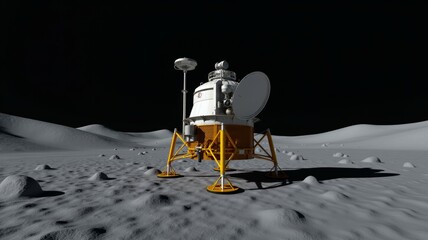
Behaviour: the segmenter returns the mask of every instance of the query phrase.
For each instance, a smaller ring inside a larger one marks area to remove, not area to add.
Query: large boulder
[[[42,195],[43,191],[38,182],[34,179],[30,177],[23,175],[10,175],[3,180],[0,184],[0,199],[12,199],[22,197],[37,197]]]

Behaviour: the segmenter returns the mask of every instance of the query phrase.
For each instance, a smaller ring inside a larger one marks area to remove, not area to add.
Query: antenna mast
[[[182,135],[184,136],[185,121],[184,121],[186,117],[186,92],[187,94],[186,85],[186,75],[187,71],[189,71],[194,70],[197,65],[196,61],[192,59],[184,57],[185,58],[180,58],[175,60],[174,64],[174,68],[177,70],[182,70],[183,72],[183,91],[182,89],[183,97],[183,107],[182,126]]]

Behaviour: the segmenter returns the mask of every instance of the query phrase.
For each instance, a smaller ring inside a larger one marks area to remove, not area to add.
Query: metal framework
[[[239,188],[233,185],[227,177],[226,174],[229,162],[233,160],[234,155],[238,153],[238,149],[230,136],[222,124],[220,129],[215,136],[212,142],[205,148],[198,147],[198,150],[209,152],[209,154],[217,164],[218,168],[214,169],[219,171],[219,176],[215,182],[207,187],[207,191],[218,193],[228,193],[237,191]],[[172,138],[170,147],[166,166],[161,173],[156,176],[162,178],[172,178],[182,176],[176,172],[172,166],[172,162],[180,159],[189,158],[194,158],[197,153],[189,153],[189,151],[182,153],[185,147],[189,148],[189,144],[184,139],[175,129]],[[283,173],[278,165],[278,164],[270,131],[269,128],[262,136],[260,139],[254,138],[254,145],[252,149],[253,151],[257,146],[262,150],[262,154],[258,154],[254,153],[254,158],[271,161],[273,166],[266,175],[275,178],[286,178],[287,176]],[[269,152],[259,143],[265,138],[267,138],[269,145]],[[226,160],[225,155],[226,151],[229,152],[234,151]],[[182,143],[176,150],[177,137]],[[217,139],[220,143],[218,148],[213,146]],[[227,143],[231,144],[233,148],[226,148]]]

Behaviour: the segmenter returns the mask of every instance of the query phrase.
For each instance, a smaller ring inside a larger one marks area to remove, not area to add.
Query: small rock
[[[256,218],[260,224],[264,227],[268,227],[269,229],[274,228],[283,228],[287,226],[294,226],[302,224],[306,222],[305,216],[301,213],[293,209],[283,208],[275,208],[271,209],[261,210],[255,212]],[[292,238],[295,239],[304,239],[304,238]],[[283,238],[286,239],[291,239],[289,238]],[[310,238],[305,238],[306,239]]]
[[[347,199],[350,197],[342,193],[334,191],[328,191],[320,195],[322,198],[333,201],[339,201]]]
[[[105,155],[103,154],[99,154],[98,157],[105,157]]]
[[[403,167],[410,168],[415,168],[415,164],[414,166],[413,164],[409,162],[405,162],[403,165]]]
[[[130,202],[130,205],[138,208],[142,208],[146,207],[152,209],[160,208],[161,207],[168,206],[173,204],[174,199],[172,196],[163,194],[153,193],[147,193],[149,194],[144,194]]]
[[[141,167],[140,167],[136,170],[145,170],[143,171],[148,170],[154,168],[150,166],[143,166]]]
[[[381,163],[381,160],[377,157],[373,156],[369,156],[371,157],[368,157],[362,160],[361,162],[368,163]]]
[[[348,159],[343,159],[337,162],[340,164],[353,164],[353,162]]]
[[[155,168],[152,168],[150,169],[145,172],[144,171],[144,175],[149,176],[153,176],[161,173],[161,172],[160,170]]]
[[[136,162],[131,162],[124,164],[127,166],[134,165],[138,165],[138,163]]]
[[[117,159],[122,159],[117,155],[113,155],[108,159],[112,160]]]
[[[304,160],[303,156],[295,154],[296,155],[292,155],[290,158],[290,160]]]
[[[51,170],[52,169],[49,165],[43,164],[42,165],[38,165],[35,169],[36,170]]]
[[[101,172],[98,172],[96,173],[89,178],[87,179],[91,181],[102,180],[109,180],[109,178],[105,173]]]
[[[198,170],[194,167],[189,167],[184,170],[186,172],[198,172]]]
[[[313,176],[310,176],[306,177],[303,181],[303,182],[308,184],[311,185],[318,185],[319,183],[317,179]]]

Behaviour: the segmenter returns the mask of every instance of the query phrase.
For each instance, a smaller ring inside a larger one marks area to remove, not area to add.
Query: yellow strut
[[[187,157],[188,156],[184,154],[180,155],[178,154],[185,145],[187,146],[187,144],[181,136],[177,133],[177,129],[176,128],[174,129],[173,138],[172,136],[168,157],[167,164],[164,171],[163,171],[159,174],[157,174],[157,177],[162,178],[168,178],[179,177],[182,175],[177,174],[173,168],[172,167],[171,163],[175,160]],[[183,145],[174,153],[177,137],[183,142]]]
[[[220,177],[211,185],[207,187],[207,190],[214,193],[229,193],[234,192],[239,190],[239,188],[232,185],[232,184],[225,175],[226,164],[225,159],[225,141],[226,143],[224,125],[222,124],[219,132],[220,138],[220,162],[216,161],[219,167]],[[213,141],[214,142],[215,138]]]
[[[272,161],[274,165],[266,175],[269,177],[274,178],[287,179],[288,177],[281,169],[278,164],[275,149],[273,143],[272,137],[270,131],[270,129],[267,129],[267,130],[264,134],[258,141],[254,139],[255,142],[254,147],[258,146],[263,150],[266,155],[258,154],[254,154],[254,156],[265,160]],[[266,150],[260,143],[264,137],[268,137],[267,138],[269,145],[270,155]]]

